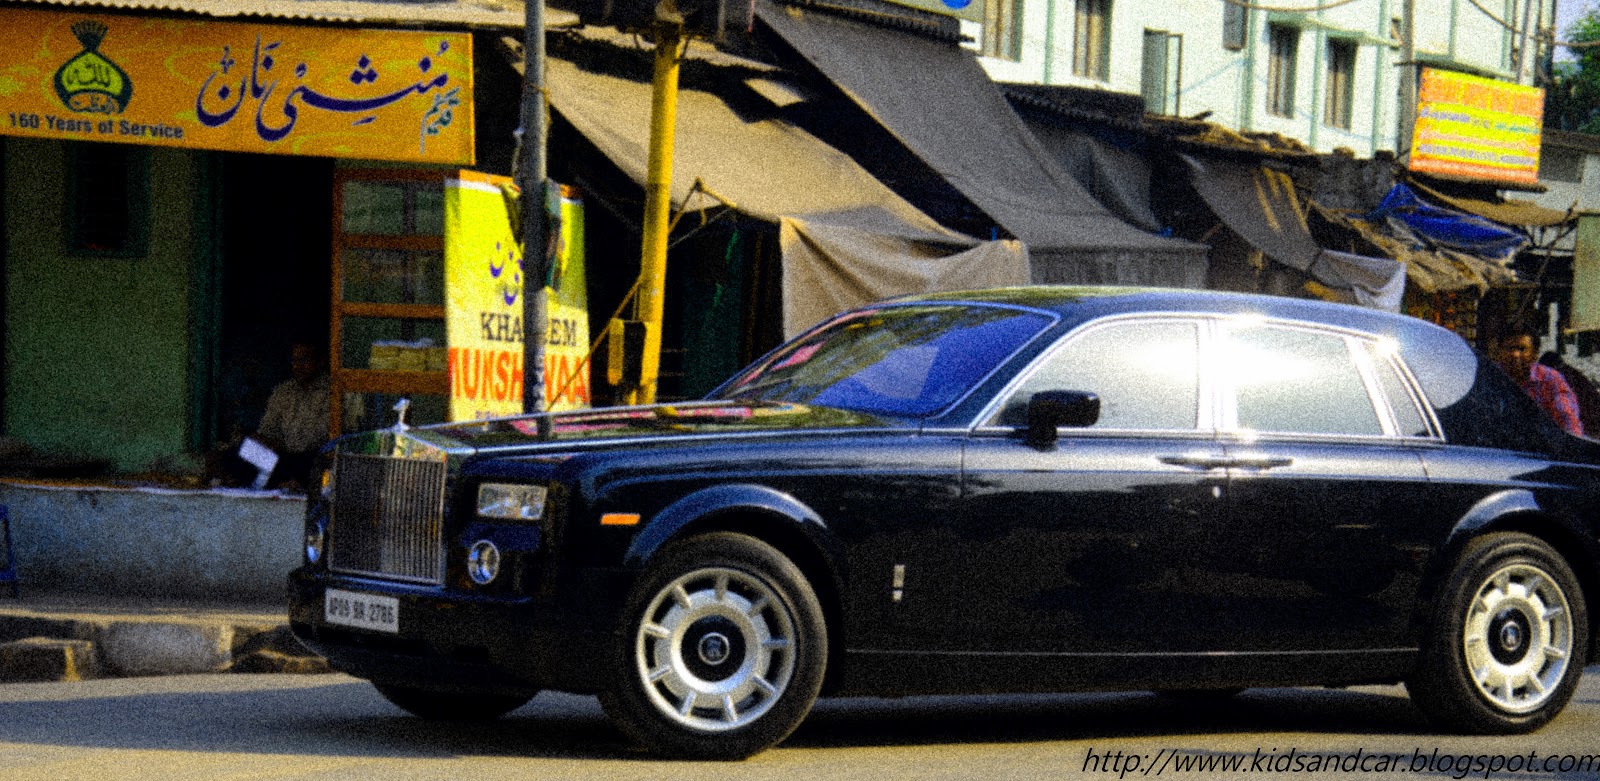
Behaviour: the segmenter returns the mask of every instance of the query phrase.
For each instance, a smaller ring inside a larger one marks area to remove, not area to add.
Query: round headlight
[[[305,536],[305,555],[308,563],[315,564],[319,562],[323,554],[325,539],[324,527],[320,524],[312,524],[307,529]]]
[[[468,553],[467,562],[467,572],[472,581],[480,585],[486,585],[496,578],[500,568],[501,554],[496,545],[488,540],[479,540],[471,546]]]

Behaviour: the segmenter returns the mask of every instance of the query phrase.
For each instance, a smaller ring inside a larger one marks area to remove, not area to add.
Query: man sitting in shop
[[[296,342],[290,349],[290,378],[276,385],[268,399],[262,419],[255,433],[227,451],[222,463],[212,466],[213,484],[248,485],[263,471],[268,471],[268,479],[256,487],[304,490],[315,456],[328,437],[329,404],[330,392],[323,351],[310,342]],[[270,471],[261,469],[264,455],[268,464],[275,455]]]

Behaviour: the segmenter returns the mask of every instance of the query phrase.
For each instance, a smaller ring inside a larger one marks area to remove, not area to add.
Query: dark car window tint
[[[1409,391],[1397,365],[1378,350],[1369,345],[1369,349],[1372,354],[1376,375],[1394,415],[1398,433],[1403,436],[1428,436],[1430,432],[1426,421]]]
[[[1083,333],[1059,350],[1014,393],[1002,411],[999,423],[1010,426],[1025,425],[1027,401],[1036,393],[1047,390],[1093,391],[1101,400],[1101,415],[1094,428],[1125,429],[1194,429],[1198,422],[1198,332],[1194,323],[1170,322],[1115,323]]]
[[[791,343],[714,394],[715,398],[810,404],[899,417],[927,416],[945,409],[993,371],[1004,360],[1052,323],[1046,315],[1009,308],[965,305],[898,306],[857,312]]]
[[[1339,336],[1295,329],[1264,326],[1230,330],[1224,350],[1224,368],[1236,391],[1237,423],[1239,428],[1267,432],[1308,433],[1344,435],[1382,435],[1384,430],[1345,338]]]

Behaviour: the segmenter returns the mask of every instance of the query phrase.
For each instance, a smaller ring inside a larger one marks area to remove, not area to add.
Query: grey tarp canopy
[[[673,205],[689,212],[727,206],[749,216],[779,224],[783,266],[783,319],[786,336],[838,311],[894,295],[1028,282],[1026,250],[1017,241],[981,241],[945,228],[887,188],[846,155],[771,112],[755,118],[731,108],[718,85],[745,83],[758,94],[768,92],[783,75],[766,66],[720,54],[695,42],[688,57],[720,72],[717,79],[680,83],[672,188]],[[603,56],[584,58],[584,65],[552,54],[546,59],[546,81],[552,107],[634,181],[643,185],[647,171],[651,84],[619,75],[619,69],[588,65],[650,55],[635,48],[631,38],[589,27],[580,33],[588,47],[601,47]]]
[[[1321,248],[1311,234],[1294,185],[1287,175],[1260,165],[1198,158],[1181,154],[1191,173],[1193,187],[1220,220],[1252,247],[1274,261],[1312,279],[1344,301],[1394,311],[1399,311],[1406,277],[1405,265],[1389,258],[1371,257]]]
[[[827,12],[756,0],[757,17],[991,219],[1028,246],[1033,282],[1144,284],[1196,288],[1205,286],[1206,246],[1150,234],[1126,224],[1098,203],[1044,150],[970,52],[955,43],[872,25]]]

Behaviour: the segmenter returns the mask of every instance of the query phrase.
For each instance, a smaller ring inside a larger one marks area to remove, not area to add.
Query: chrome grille
[[[335,467],[335,489],[328,536],[330,568],[339,572],[406,581],[440,584],[444,581],[443,523],[446,471],[444,462],[412,460],[353,454],[338,454]]]

